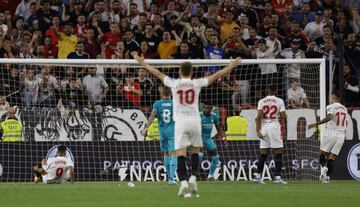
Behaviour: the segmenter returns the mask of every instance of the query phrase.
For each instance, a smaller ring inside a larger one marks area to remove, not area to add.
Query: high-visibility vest
[[[226,139],[229,140],[246,140],[247,128],[247,121],[244,117],[240,116],[232,116],[227,118],[227,124]]]
[[[21,122],[15,119],[8,119],[2,122],[1,123],[1,127],[3,132],[2,139],[3,142],[14,142],[23,141],[22,136],[22,126]]]
[[[148,141],[160,140],[160,133],[158,125],[158,121],[157,118],[155,118],[152,124],[148,127],[147,131],[147,135],[145,140]]]

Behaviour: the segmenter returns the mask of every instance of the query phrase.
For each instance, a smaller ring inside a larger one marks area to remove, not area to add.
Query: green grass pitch
[[[164,182],[155,183],[135,182],[135,188],[129,188],[126,182],[79,182],[72,184],[69,183],[61,185],[49,185],[26,183],[0,183],[0,206],[9,207],[37,207],[41,206],[58,207],[69,207],[73,206],[80,207],[106,207],[119,206],[140,207],[155,206],[159,207],[164,206],[174,207],[176,206],[199,207],[240,207],[262,207],[270,206],[279,207],[310,207],[314,206],[325,207],[354,207],[359,205],[360,201],[360,181],[335,181],[330,184],[324,184],[314,181],[303,181],[291,182],[287,185],[276,185],[268,182],[265,186],[247,182],[214,181],[216,182],[199,182],[199,198],[181,198],[177,197],[178,186],[169,186]]]

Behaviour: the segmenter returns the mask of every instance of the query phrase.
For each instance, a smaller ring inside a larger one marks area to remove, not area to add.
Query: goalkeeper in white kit
[[[66,146],[60,145],[59,145],[57,149],[57,155],[58,156],[47,159],[42,160],[42,162],[38,164],[39,165],[33,167],[33,170],[35,174],[35,177],[34,182],[36,183],[40,182],[40,177],[42,177],[42,179],[43,183],[48,184],[58,184],[63,183],[69,180],[73,183],[74,181],[74,165],[72,161],[68,158],[66,157],[66,153],[67,149]]]
[[[347,125],[347,108],[340,103],[340,96],[338,92],[335,91],[331,93],[330,104],[326,108],[326,117],[322,120],[316,123],[308,125],[308,129],[314,128],[322,124],[327,123],[325,132],[323,137],[320,141],[320,157],[319,161],[321,166],[321,171],[320,180],[324,183],[330,183],[330,176],[333,170],[334,166],[334,162],[338,155],[344,142],[345,138],[345,132]]]

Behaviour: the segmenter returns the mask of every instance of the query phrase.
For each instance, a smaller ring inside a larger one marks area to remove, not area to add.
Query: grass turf
[[[332,206],[337,207],[342,206],[347,207],[358,206],[360,199],[359,195],[360,189],[360,182],[356,181],[334,181],[333,183],[325,185],[318,182],[303,181],[297,182],[291,182],[287,185],[277,185],[269,183],[265,185],[260,185],[247,182],[199,182],[199,198],[181,198],[177,197],[178,186],[169,186],[165,182],[159,183],[141,183],[135,182],[135,188],[129,188],[126,182],[78,182],[74,184],[69,183],[61,185],[49,185],[26,183],[0,183],[0,206],[13,207],[31,207],[48,206],[55,207],[60,206],[68,207],[73,206],[80,207],[135,206],[133,207],[162,206],[215,207],[219,206],[226,207],[239,206],[248,207],[257,206],[291,207],[323,206],[330,207]]]

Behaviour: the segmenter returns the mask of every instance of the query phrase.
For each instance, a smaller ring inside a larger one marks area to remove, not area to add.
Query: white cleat
[[[180,182],[180,186],[178,194],[178,196],[183,197],[184,197],[188,196],[189,192],[188,194],[189,187],[188,182],[185,180],[184,180]]]
[[[322,180],[322,183],[325,184],[329,184],[330,182],[330,177],[329,176],[325,176]]]
[[[252,180],[256,183],[259,184],[266,184],[262,179],[260,174],[258,173],[254,173],[254,177],[256,177]]]
[[[319,179],[319,180],[323,181],[327,176],[328,169],[325,165],[324,167],[321,167],[321,173]]]
[[[196,195],[198,191],[196,179],[196,176],[192,175],[189,180],[189,188],[190,192]]]
[[[287,184],[287,182],[282,179],[281,176],[275,176],[273,183],[276,184]]]
[[[209,181],[214,181],[215,180],[214,176],[210,175],[207,177],[208,182]]]
[[[170,181],[168,181],[168,184],[171,185],[177,185],[177,182],[174,180]]]

